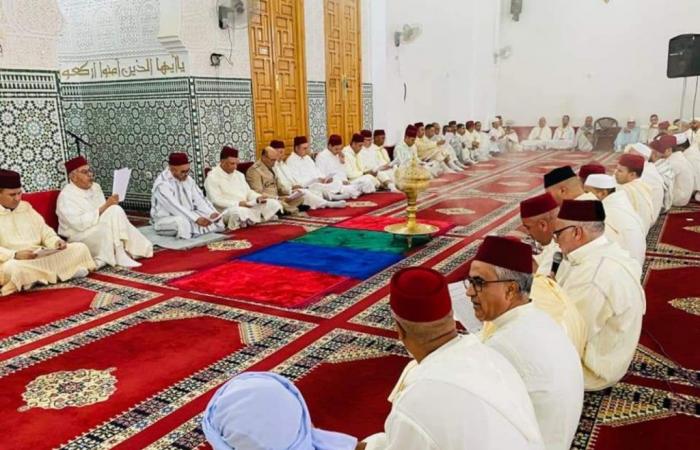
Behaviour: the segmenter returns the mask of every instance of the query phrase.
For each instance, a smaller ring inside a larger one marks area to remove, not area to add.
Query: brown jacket
[[[246,179],[251,189],[260,194],[273,198],[278,198],[282,204],[286,213],[293,214],[298,213],[298,207],[303,201],[303,197],[289,201],[284,198],[288,193],[284,192],[277,179],[273,171],[268,168],[261,160],[257,160],[246,172]]]

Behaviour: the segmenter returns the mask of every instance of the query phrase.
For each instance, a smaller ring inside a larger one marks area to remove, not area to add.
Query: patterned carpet
[[[386,399],[408,357],[392,329],[387,303],[389,277],[400,268],[413,265],[432,267],[454,280],[464,276],[464,267],[485,234],[514,232],[519,226],[518,200],[541,192],[541,175],[560,164],[580,165],[594,159],[613,167],[617,156],[608,153],[528,152],[502,156],[465,172],[435,180],[419,201],[419,217],[440,225],[441,234],[423,245],[402,252],[403,247],[370,232],[359,232],[366,240],[354,243],[351,230],[382,230],[376,224],[393,223],[403,215],[404,199],[396,194],[365,195],[345,209],[319,211],[232,233],[228,240],[185,252],[161,250],[139,270],[110,269],[61,285],[0,298],[0,416],[2,449],[176,449],[207,448],[199,424],[201,413],[216,387],[235,374],[246,370],[274,370],[294,380],[305,395],[316,425],[363,437],[380,430],[390,406]],[[645,280],[648,307],[640,346],[627,376],[609,391],[587,395],[574,450],[631,450],[684,449],[697,447],[700,410],[700,323],[700,204],[691,204],[660,219],[649,235]],[[271,270],[289,253],[276,251],[282,245],[354,246],[351,251],[402,255],[376,267],[371,275],[341,274],[322,276],[305,268]],[[246,282],[258,287],[255,293],[245,292]]]

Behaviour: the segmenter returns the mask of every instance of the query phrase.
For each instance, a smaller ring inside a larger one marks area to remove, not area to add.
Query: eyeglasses
[[[84,175],[93,175],[94,173],[95,172],[91,169],[85,169],[81,170],[76,170],[77,173]]]
[[[562,233],[568,229],[578,227],[575,225],[570,225],[557,230],[553,231],[553,236],[554,240],[558,241],[560,237],[561,233]]]
[[[468,289],[473,286],[475,293],[481,293],[487,284],[507,282],[513,282],[517,281],[512,279],[496,280],[484,280],[483,278],[476,276],[478,277],[466,277],[463,281],[466,290],[470,290]]]

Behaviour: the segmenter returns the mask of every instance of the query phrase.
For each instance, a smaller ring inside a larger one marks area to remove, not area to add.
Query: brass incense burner
[[[406,210],[407,222],[389,225],[384,228],[384,231],[399,236],[405,236],[408,240],[408,246],[411,247],[413,238],[417,236],[429,236],[439,231],[438,227],[428,224],[421,223],[416,221],[417,201],[418,195],[427,188],[431,177],[427,169],[421,166],[417,158],[414,157],[409,164],[399,167],[396,173],[397,185],[398,189],[405,193],[407,198],[407,206]]]

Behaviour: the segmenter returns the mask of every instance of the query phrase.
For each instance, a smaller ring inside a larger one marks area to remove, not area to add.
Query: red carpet
[[[247,370],[274,370],[294,379],[306,397],[315,425],[364,437],[381,430],[390,406],[386,399],[408,358],[401,344],[396,341],[386,303],[390,276],[404,265],[424,265],[443,272],[452,282],[461,279],[481,237],[490,232],[506,233],[518,229],[517,204],[521,198],[541,192],[541,174],[563,164],[579,165],[594,159],[611,167],[620,155],[546,151],[504,155],[460,173],[432,181],[429,191],[421,197],[419,217],[440,226],[442,235],[409,253],[403,260],[363,281],[346,282],[346,278],[230,260],[300,236],[329,223],[346,228],[373,230],[402,220],[406,197],[383,192],[359,198],[347,209],[319,211],[232,233],[228,242],[184,252],[160,251],[137,271],[109,270],[59,286],[0,298],[0,449],[35,450],[55,448],[186,449],[207,448],[199,424],[201,413],[215,389],[234,374]],[[697,448],[700,408],[700,326],[700,282],[700,205],[694,204],[670,212],[650,231],[645,276],[647,310],[639,349],[627,376],[609,391],[588,395],[573,448],[579,450],[643,450]]]

